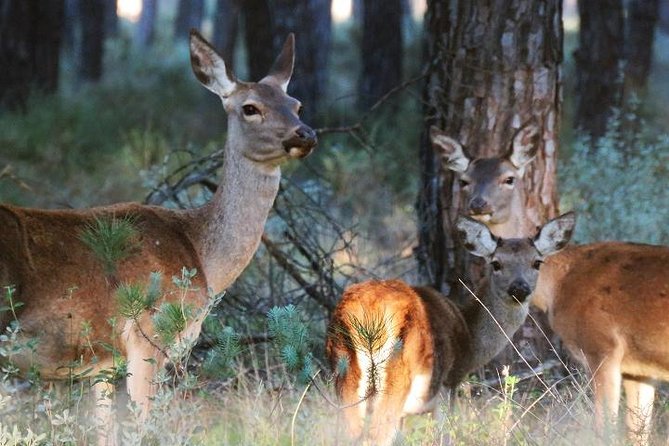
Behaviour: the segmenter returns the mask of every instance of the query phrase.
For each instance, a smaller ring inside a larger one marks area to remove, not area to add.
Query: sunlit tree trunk
[[[0,0],[0,109],[18,109],[24,107],[30,92],[34,90],[46,93],[54,92],[58,88],[60,55],[64,16],[64,0],[52,0],[47,2],[36,0]]]
[[[594,138],[598,138],[604,134],[613,109],[621,106],[622,102],[624,42],[624,25],[622,0],[578,0],[578,6],[580,19],[579,46],[575,52],[577,89],[577,102],[574,127],[581,129]]]
[[[450,2],[429,1],[426,19],[427,59],[432,66],[424,92],[426,129],[434,123],[465,145],[471,157],[491,157],[505,154],[515,130],[526,122],[534,122],[541,130],[540,146],[537,157],[526,170],[525,177],[527,215],[536,226],[557,215],[556,165],[561,104],[562,20],[561,1],[514,0],[492,3],[482,0],[461,0]],[[441,288],[444,281],[454,287],[457,277],[463,277],[465,257],[454,242],[453,224],[460,213],[460,191],[450,171],[440,171],[427,139],[421,146],[421,160],[423,164],[423,187],[419,198],[420,232],[419,258],[426,279]],[[437,174],[443,178],[442,185],[438,185]]]
[[[402,0],[363,0],[362,39],[362,70],[359,91],[359,103],[362,108],[367,108],[373,104],[386,93],[401,82],[402,76],[402,60],[403,56],[402,47]]]

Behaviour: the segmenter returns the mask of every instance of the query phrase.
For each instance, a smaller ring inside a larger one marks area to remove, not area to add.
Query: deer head
[[[192,29],[190,36],[191,66],[196,77],[205,87],[219,96],[228,115],[228,139],[243,156],[258,163],[277,165],[290,158],[302,158],[308,155],[317,144],[317,138],[313,129],[303,123],[299,117],[301,103],[285,93],[293,71],[294,59],[294,37],[292,33],[288,36],[281,52],[274,63],[268,75],[257,82],[244,82],[237,80],[233,73],[228,70],[223,59],[207,41],[196,31]]]
[[[495,237],[490,231],[486,225],[468,217],[463,216],[458,221],[456,225],[465,248],[472,254],[485,259],[488,264],[489,290],[488,295],[490,300],[497,302],[503,302],[509,305],[528,305],[528,298],[536,287],[540,267],[545,257],[551,255],[566,246],[572,235],[575,223],[575,214],[570,212],[551,220],[541,227],[534,238],[503,239]]]
[[[522,193],[522,178],[525,166],[534,158],[537,148],[535,140],[539,132],[534,124],[522,126],[515,134],[505,154],[499,157],[471,159],[466,153],[465,148],[457,141],[449,137],[441,130],[434,126],[429,130],[433,147],[440,158],[443,167],[457,173],[461,189],[464,195],[464,212],[475,219],[492,225],[505,223],[515,211],[514,199]]]

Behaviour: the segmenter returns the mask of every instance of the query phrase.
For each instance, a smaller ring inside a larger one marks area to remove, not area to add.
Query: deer
[[[651,421],[654,397],[654,380],[669,381],[669,316],[669,247],[613,241],[604,241],[568,247],[547,260],[541,270],[532,302],[539,310],[546,312],[551,329],[560,337],[571,356],[591,372],[596,432],[603,437],[607,428],[615,425],[618,418],[622,386],[626,396],[626,423],[629,440],[636,445],[648,444],[651,432]],[[482,159],[471,159],[463,146],[436,127],[431,128],[431,141],[443,167],[452,170],[464,184],[465,204],[480,198],[485,201],[485,213],[475,206],[465,206],[465,213],[486,224],[494,234],[510,234],[520,237],[527,236],[527,226],[520,223],[529,220],[522,205],[524,190],[521,168],[531,162],[537,147],[526,144],[538,131],[533,124],[517,133],[517,140],[504,156]],[[505,178],[514,178],[510,185]]]
[[[115,291],[118,283],[147,282],[152,272],[160,272],[167,277],[179,275],[182,268],[195,269],[197,273],[183,300],[197,310],[204,308],[211,296],[221,294],[241,274],[258,248],[265,223],[278,191],[282,164],[291,159],[303,159],[317,146],[316,132],[300,120],[301,103],[286,92],[293,71],[295,39],[290,33],[268,74],[258,82],[245,82],[237,79],[214,48],[195,30],[191,30],[189,43],[191,67],[197,80],[206,88],[220,97],[227,116],[227,132],[220,184],[209,202],[198,208],[179,210],[135,203],[123,203],[77,210],[55,210],[24,208],[6,204],[0,205],[0,286],[12,286],[15,300],[23,304],[16,312],[23,338],[36,338],[38,342],[33,358],[19,357],[14,361],[24,372],[31,362],[39,367],[43,379],[58,380],[83,371],[67,365],[82,359],[91,375],[112,367],[112,354],[103,348],[87,348],[80,336],[81,325],[88,322],[92,328],[89,338],[115,346],[127,361],[127,390],[132,401],[140,407],[143,417],[147,413],[155,387],[151,377],[165,364],[167,347],[157,343],[150,316],[161,303],[176,300],[179,293],[168,283],[158,301],[136,320],[118,321],[118,334],[114,339],[107,321],[118,313]],[[118,262],[111,280],[100,261],[81,239],[82,231],[101,219],[129,219],[137,232],[136,250]],[[205,315],[199,314],[187,323],[179,338],[197,338]],[[108,384],[94,384],[93,389],[98,396],[114,389]],[[6,312],[0,321],[3,332],[9,321]]]
[[[485,364],[501,351],[526,317],[542,263],[569,242],[575,222],[574,213],[568,213],[546,223],[533,238],[498,238],[482,223],[465,216],[458,218],[456,227],[465,248],[472,254],[485,259],[490,279],[479,289],[480,301],[461,307],[431,287],[411,286],[400,280],[368,281],[347,287],[336,307],[329,325],[326,343],[326,355],[331,368],[335,371],[335,390],[343,409],[349,436],[377,445],[390,445],[400,429],[401,420],[407,415],[437,411],[441,387],[454,389],[468,373]]]

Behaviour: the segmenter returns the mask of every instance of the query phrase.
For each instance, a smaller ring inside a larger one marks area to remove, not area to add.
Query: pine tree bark
[[[45,93],[52,93],[58,88],[60,52],[64,23],[64,0],[52,0],[48,2],[37,0],[0,0],[0,68],[0,110],[5,109],[15,110],[23,108],[31,91],[35,90]]]
[[[422,186],[417,205],[419,217],[419,243],[417,255],[424,281],[448,292],[451,297],[459,301],[472,300],[457,280],[461,278],[476,290],[480,287],[480,267],[459,245],[454,224],[462,211],[460,189],[451,172],[440,169],[427,135],[430,125],[436,125],[463,144],[472,158],[504,156],[516,130],[530,121],[541,130],[536,158],[526,168],[524,178],[526,200],[524,204],[531,223],[538,226],[558,214],[558,198],[556,180],[556,166],[562,95],[561,68],[563,57],[562,0],[513,0],[492,3],[486,0],[456,0],[449,2],[429,0],[426,16],[426,57],[430,69],[424,89],[425,127],[420,153],[422,168]],[[538,355],[548,353],[542,336],[533,329],[531,343]],[[509,359],[510,351],[501,354]]]
[[[526,170],[524,178],[527,216],[536,227],[558,214],[556,167],[561,104],[562,20],[561,1],[514,0],[492,3],[485,0],[458,0],[450,3],[433,0],[428,2],[426,20],[427,50],[426,57],[431,66],[424,93],[426,123],[425,136],[430,125],[435,124],[466,146],[471,158],[501,156],[506,152],[513,135],[521,125],[531,121],[541,129],[540,146],[536,158]],[[457,247],[454,223],[461,212],[460,191],[450,171],[441,171],[426,135],[421,145],[422,187],[418,202],[419,218],[419,242],[418,257],[424,279],[438,287],[457,289],[457,277],[467,277],[465,253]],[[439,175],[444,179],[440,187],[438,179]]]
[[[580,19],[579,46],[574,55],[576,63],[577,101],[574,126],[581,129],[595,139],[601,137],[605,132],[613,109],[622,106],[624,43],[624,25],[622,0],[578,0],[578,6]]]
[[[187,40],[191,28],[200,29],[204,15],[204,0],[180,0],[178,4],[177,15],[175,21],[175,28],[174,35],[176,40]]]
[[[628,94],[632,92],[641,93],[645,90],[651,67],[656,24],[658,19],[659,7],[659,0],[631,0],[628,6],[628,30],[626,48],[625,93]]]
[[[96,82],[101,79],[103,72],[104,45],[106,34],[105,18],[108,5],[108,0],[86,0],[80,2],[81,34],[80,54],[78,68],[79,78],[84,81],[91,82]]]
[[[394,87],[400,84],[402,77],[403,58],[402,43],[402,0],[363,0],[362,47],[362,70],[359,91],[359,104],[362,109],[368,108]]]
[[[136,28],[136,43],[139,48],[146,48],[152,45],[155,37],[155,28],[158,12],[158,0],[142,0],[142,9],[139,21]]]
[[[331,38],[331,8],[332,0],[274,0],[273,5],[273,16],[275,20],[274,33],[274,51],[277,55],[287,36],[291,31],[296,35],[296,58],[298,62],[295,67],[295,71],[289,87],[289,93],[300,100],[304,105],[304,119],[309,122],[317,122],[317,115],[326,92],[327,77]],[[303,26],[306,22],[310,26]]]
[[[105,16],[104,21],[105,35],[108,37],[115,37],[118,35],[119,21],[117,7],[117,0],[105,0],[105,5],[104,14]]]

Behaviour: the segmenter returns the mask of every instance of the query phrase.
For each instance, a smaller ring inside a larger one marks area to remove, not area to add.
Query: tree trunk
[[[527,122],[533,122],[540,130],[539,146],[535,160],[526,168],[524,178],[527,216],[536,227],[558,214],[556,167],[561,104],[562,20],[561,0],[512,0],[492,3],[485,0],[457,0],[450,2],[430,0],[426,16],[426,60],[431,66],[424,92],[426,126],[420,150],[422,169],[422,185],[417,204],[419,223],[419,246],[416,253],[424,281],[447,291],[458,301],[471,298],[459,285],[458,278],[470,278],[476,290],[480,284],[478,269],[458,243],[454,223],[462,211],[460,189],[451,172],[440,169],[427,135],[429,127],[434,124],[462,143],[472,158],[501,156],[505,154],[516,130]]]
[[[574,127],[581,129],[594,138],[598,138],[604,134],[613,109],[622,106],[622,65],[624,45],[624,28],[622,0],[578,0],[578,6],[580,19],[579,48],[574,52],[577,74],[577,104],[575,116],[576,121]]]
[[[273,25],[271,13],[271,8],[268,0],[242,0],[241,2],[245,42],[247,50],[248,68],[248,80],[253,81],[258,81],[267,74],[274,60],[275,55],[273,45]]]
[[[35,0],[0,0],[0,68],[0,109],[16,109],[23,108],[32,89],[45,93],[53,92],[58,88],[60,51],[64,22],[64,0],[53,0],[46,2]]]
[[[402,74],[402,0],[364,0],[363,4],[362,69],[359,92],[359,103],[361,108],[365,109],[369,107],[390,90],[401,82]]]
[[[289,93],[300,100],[304,105],[304,119],[309,122],[315,123],[321,101],[326,92],[328,58],[330,53],[331,31],[331,0],[274,0],[273,5],[273,15],[275,19],[274,36],[274,51],[277,55],[290,31],[296,34],[296,66],[289,88]],[[306,22],[310,26],[303,26]]]
[[[104,15],[105,15],[104,22],[105,33],[107,37],[116,37],[118,34],[119,22],[117,10],[117,0],[105,0]]]
[[[223,57],[227,66],[234,71],[234,50],[236,45],[239,26],[240,4],[240,0],[217,0],[214,24],[213,44]]]
[[[176,40],[187,40],[191,28],[200,29],[204,15],[204,0],[180,0],[178,4],[177,16],[175,22],[175,28],[174,35]]]
[[[106,0],[85,0],[80,3],[81,31],[81,39],[79,65],[78,73],[81,80],[96,82],[102,77],[103,69],[104,44],[106,31],[105,22],[105,11],[108,1]]]
[[[139,48],[146,48],[153,44],[155,36],[155,28],[158,12],[158,0],[142,0],[142,9],[139,21],[136,27],[136,43]]]
[[[659,7],[658,0],[631,0],[628,7],[628,32],[626,46],[626,52],[627,56],[625,78],[625,94],[632,92],[642,93],[645,89],[650,71],[653,51],[655,28],[658,19]]]
[[[659,11],[659,27],[664,33],[669,34],[669,0],[660,0]]]

